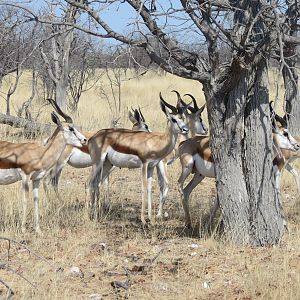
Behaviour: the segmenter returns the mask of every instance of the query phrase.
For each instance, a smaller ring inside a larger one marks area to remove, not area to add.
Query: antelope
[[[163,207],[168,191],[168,180],[166,174],[166,165],[165,163],[162,159],[156,166],[157,173],[159,186],[160,193],[159,208],[157,215],[157,217],[161,217],[162,215]],[[139,110],[132,110],[134,113],[133,115],[129,110],[129,120],[133,123],[133,127],[132,130],[139,131],[145,131],[152,132],[149,128],[141,111],[139,107]],[[144,124],[142,128],[137,124]]]
[[[276,185],[279,190],[280,184],[281,175],[284,169],[287,169],[293,176],[297,186],[298,192],[299,194],[300,192],[300,186],[299,177],[297,172],[291,165],[292,162],[299,158],[300,158],[300,151],[294,152],[286,149],[282,149],[280,153],[275,157],[274,162],[274,166],[277,167],[277,171],[276,176],[277,183]],[[283,118],[275,114],[275,119],[279,125],[283,127],[283,128],[287,128],[287,124],[286,117],[285,115]],[[295,137],[295,139],[300,145],[300,137]]]
[[[300,155],[299,151],[295,152],[289,151],[291,150],[282,149],[280,153],[275,157],[273,163],[276,176],[276,186],[278,191],[280,187],[281,178],[283,170],[286,169],[292,174],[296,183],[297,187],[298,193],[300,193],[300,185],[299,181],[298,172],[289,164],[300,157]],[[298,143],[300,143],[300,139],[294,138],[296,139]]]
[[[179,147],[179,154],[182,170],[181,174],[178,180],[180,194],[185,215],[185,225],[189,228],[191,225],[191,221],[188,202],[189,201],[189,197],[194,188],[206,177],[215,178],[215,169],[210,146],[209,147],[210,137],[208,136],[197,136],[184,141]],[[299,151],[300,146],[287,129],[283,128],[273,127],[274,159],[277,155],[278,151],[284,149],[292,151]],[[192,172],[194,175],[190,182],[184,187],[183,186],[186,179]],[[275,169],[275,176],[278,176]]]
[[[41,233],[39,222],[38,195],[40,180],[48,174],[57,161],[67,144],[77,147],[81,147],[87,143],[86,137],[77,130],[73,124],[72,119],[61,111],[55,102],[50,101],[60,115],[65,119],[66,123],[62,123],[55,112],[52,112],[51,117],[52,121],[57,125],[57,127],[49,140],[48,145],[44,146],[34,143],[16,143],[4,141],[0,141],[0,184],[5,185],[13,183],[22,179],[23,205],[23,214],[21,226],[23,234],[26,230],[26,220],[27,200],[29,197],[29,182],[32,181],[33,185],[34,211],[35,227],[36,233]]]
[[[179,110],[187,106],[189,107],[184,113],[186,120],[187,125],[189,129],[190,137],[193,137],[197,135],[207,135],[208,130],[203,121],[201,115],[205,107],[205,103],[201,108],[198,107],[196,99],[190,94],[186,94],[183,96],[188,96],[192,98],[192,100],[194,107],[185,103],[181,97],[180,93],[176,90],[172,90],[177,94],[177,104],[176,108],[166,102],[166,106],[171,109],[172,113],[176,112],[176,109]],[[175,146],[173,151],[164,159],[168,165],[172,164],[179,156],[178,149],[179,145],[189,137],[186,135],[179,134],[179,138],[178,138]],[[190,112],[189,114],[188,109]]]
[[[98,214],[96,210],[99,206],[99,183],[103,183],[110,171],[113,167],[126,168],[140,168],[142,175],[142,201],[141,220],[143,224],[146,224],[145,213],[145,202],[148,202],[148,217],[152,224],[152,202],[151,195],[153,170],[156,165],[174,149],[176,142],[179,133],[184,134],[188,134],[188,128],[178,110],[170,112],[166,109],[166,104],[160,93],[160,106],[168,121],[167,129],[164,133],[152,132],[145,132],[133,131],[125,129],[103,129],[99,131],[92,137],[88,140],[88,147],[93,163],[91,176],[89,183],[91,202],[91,218],[94,220],[98,219]],[[182,109],[183,114],[187,107]]]
[[[58,194],[58,185],[61,174],[63,167],[67,164],[75,168],[86,168],[92,166],[92,162],[87,145],[80,148],[73,147],[72,145],[68,145],[63,152],[58,161],[55,167],[51,172],[50,177],[51,175],[51,183],[55,190]],[[133,124],[132,130],[143,131],[149,131],[148,125],[147,125],[143,116],[140,109],[139,110],[131,108],[133,112],[129,111],[129,119]],[[84,134],[88,139],[94,135],[95,133],[88,132],[84,132]],[[113,170],[111,168],[111,173]]]

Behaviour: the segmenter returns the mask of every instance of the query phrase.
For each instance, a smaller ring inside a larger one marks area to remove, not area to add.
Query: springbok
[[[152,179],[153,170],[156,165],[174,149],[176,142],[179,133],[188,134],[188,128],[177,110],[171,113],[167,110],[165,102],[160,94],[160,106],[168,121],[167,129],[164,133],[150,132],[141,132],[124,129],[103,129],[99,131],[92,137],[88,140],[88,148],[93,162],[93,166],[89,184],[91,200],[91,218],[95,220],[99,217],[97,210],[99,207],[99,183],[103,183],[110,171],[115,166],[121,168],[140,168],[142,172],[142,201],[141,220],[145,225],[145,202],[148,201],[148,217],[152,223],[152,203],[151,199]],[[182,114],[188,108],[186,107],[182,109]]]
[[[178,180],[180,194],[185,215],[185,225],[189,227],[191,226],[191,221],[188,202],[189,201],[189,197],[194,188],[206,177],[215,178],[215,169],[210,146],[209,147],[210,137],[208,136],[197,136],[184,141],[179,147],[179,154],[182,170],[181,174]],[[291,135],[287,129],[283,128],[273,127],[273,151],[274,159],[277,155],[279,150],[286,149],[292,151],[299,151],[300,146],[297,142]],[[192,172],[194,175],[190,182],[184,187],[183,186],[186,179]],[[275,171],[276,181],[278,183],[276,169]],[[277,183],[276,185],[278,190]]]
[[[295,180],[298,192],[299,194],[300,192],[300,185],[299,176],[297,170],[290,164],[294,161],[300,158],[300,151],[294,152],[289,150],[283,149],[282,151],[281,149],[281,154],[276,156],[274,160],[274,164],[278,167],[278,173],[279,171],[278,177],[278,181],[276,185],[279,186],[280,184],[280,178],[284,169],[288,170],[293,176]],[[295,140],[300,144],[300,138],[295,136]]]
[[[54,166],[67,145],[71,145],[77,147],[81,147],[87,143],[87,138],[76,129],[71,118],[62,112],[56,104],[57,103],[51,103],[55,107],[57,112],[65,119],[66,123],[62,123],[55,112],[52,112],[51,117],[52,121],[58,126],[50,138],[46,146],[44,146],[34,143],[16,143],[4,141],[0,141],[0,184],[5,185],[13,183],[22,179],[23,203],[23,214],[21,226],[22,233],[26,231],[25,225],[26,221],[27,200],[29,197],[29,183],[32,179],[33,187],[34,209],[35,229],[37,233],[41,233],[39,222],[38,195],[40,180],[48,174],[53,166]]]
[[[277,167],[276,179],[277,181],[276,185],[278,189],[280,186],[280,181],[282,174],[283,170],[286,169],[292,174],[296,183],[298,191],[299,194],[300,192],[300,185],[298,173],[292,166],[291,163],[296,160],[300,158],[300,151],[294,152],[286,149],[282,149],[280,153],[275,157],[274,162],[274,166]],[[275,114],[275,119],[278,125],[284,128],[287,128],[288,124],[287,123],[286,116],[283,117],[283,118]],[[300,145],[300,137],[295,137],[295,139]]]
[[[169,165],[172,164],[179,156],[178,149],[179,145],[189,137],[193,137],[197,135],[207,135],[208,130],[203,121],[201,115],[205,107],[205,103],[200,109],[198,106],[195,97],[190,94],[186,94],[183,96],[188,96],[192,98],[192,100],[194,107],[185,103],[181,97],[180,93],[176,90],[172,90],[177,94],[177,104],[176,108],[170,104],[166,103],[168,108],[173,112],[183,107],[189,106],[188,108],[184,113],[186,123],[189,129],[189,134],[185,135],[179,134],[176,144],[173,151],[163,160]]]
[[[87,145],[79,149],[70,145],[65,148],[56,165],[52,170],[50,175],[51,179],[51,183],[57,193],[58,191],[58,185],[61,174],[63,167],[67,164],[75,168],[86,168],[92,166],[92,162]],[[142,114],[140,109],[132,109],[132,113],[130,110],[128,115],[130,120],[133,124],[132,130],[143,131],[149,131],[148,126],[145,122],[145,120]],[[96,132],[90,133],[92,132],[84,132],[84,134],[88,139],[93,136]],[[112,168],[111,172],[114,170]]]

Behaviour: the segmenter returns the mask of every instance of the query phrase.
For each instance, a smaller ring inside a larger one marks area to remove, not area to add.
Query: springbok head
[[[63,134],[66,144],[74,146],[79,148],[87,144],[87,140],[85,136],[77,130],[78,129],[74,126],[72,118],[62,111],[57,104],[53,99],[47,99],[59,115],[64,118],[65,122],[61,122],[57,114],[54,112],[51,113],[51,118],[53,122],[57,125],[57,127]],[[48,142],[52,139],[50,138],[49,137]]]
[[[140,131],[151,132],[151,131],[145,121],[145,119],[141,111],[140,107],[137,109],[133,109],[131,106],[131,111],[128,112],[128,116],[133,125],[132,130],[136,131]]]
[[[194,107],[190,106],[189,105],[188,109],[190,112],[190,114],[187,110],[186,115],[187,121],[189,128],[191,131],[192,136],[197,135],[205,135],[209,132],[203,120],[201,115],[205,108],[205,104],[199,108],[197,104],[196,100],[193,95],[189,94],[185,94],[184,96],[188,96],[192,99]]]
[[[184,121],[182,116],[186,110],[187,110],[188,106],[184,107],[179,113],[178,109],[171,105],[165,101],[160,92],[159,97],[160,95],[160,106],[170,124],[172,132],[176,134],[180,133],[184,135],[188,133],[189,129]],[[170,113],[167,108],[167,107],[172,110],[171,111]]]
[[[279,148],[289,150],[295,152],[299,150],[300,146],[296,140],[291,134],[287,127],[287,123],[285,119],[284,119],[278,115],[277,115],[272,106],[272,102],[270,102],[270,115],[272,124],[272,128],[274,144]]]

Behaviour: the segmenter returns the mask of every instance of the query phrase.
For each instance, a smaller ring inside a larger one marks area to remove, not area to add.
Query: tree
[[[69,82],[68,90],[69,106],[73,112],[77,111],[80,99],[83,93],[89,90],[94,87],[99,80],[103,73],[97,71],[97,63],[95,63],[95,56],[97,52],[91,40],[88,40],[86,35],[75,34],[70,54],[70,69],[68,77],[68,84]]]
[[[55,17],[56,7],[55,3],[49,7],[53,8],[49,15],[49,19],[47,23],[51,24],[46,26],[46,31],[56,34],[48,41],[40,45],[40,51],[49,76],[54,87],[54,91],[55,101],[63,111],[66,111],[67,101],[67,92],[69,85],[70,61],[70,57],[71,49],[74,38],[74,28],[72,27],[79,15],[78,10],[76,7],[69,5],[66,8],[62,7],[63,13],[60,19],[68,25],[61,24],[57,25],[51,23],[53,18]]]
[[[10,100],[17,87],[20,77],[22,73],[22,69],[30,57],[34,50],[34,37],[36,32],[36,28],[35,24],[28,23],[27,18],[24,17],[25,13],[22,9],[10,7],[4,7],[0,13],[0,93],[1,91],[1,84],[5,76],[11,75],[11,83],[6,95],[1,96],[5,99],[6,105],[6,114],[10,115],[11,111],[10,106]]]

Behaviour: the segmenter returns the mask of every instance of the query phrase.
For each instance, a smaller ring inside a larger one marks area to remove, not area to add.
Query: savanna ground
[[[177,161],[168,168],[170,189],[165,207],[167,214],[161,222],[150,228],[143,227],[139,219],[141,206],[140,170],[116,170],[112,175],[110,181],[111,208],[104,220],[96,224],[89,220],[86,207],[88,195],[85,189],[90,170],[65,167],[60,184],[61,201],[51,192],[48,199],[41,187],[40,196],[41,224],[44,236],[36,236],[32,228],[33,218],[31,200],[28,218],[28,233],[21,235],[20,228],[21,204],[20,197],[21,191],[20,184],[0,187],[0,236],[14,239],[23,245],[17,245],[0,239],[0,278],[11,286],[17,299],[101,299],[121,299],[127,297],[131,299],[300,299],[300,215],[300,199],[293,180],[287,172],[283,173],[282,187],[283,205],[289,228],[278,247],[266,248],[235,247],[219,237],[215,230],[211,236],[203,230],[215,193],[214,180],[206,179],[197,187],[191,197],[191,209],[195,230],[188,234],[183,228],[183,217],[177,185],[180,169],[179,161]],[[158,94],[161,90],[166,100],[174,104],[176,97],[169,91],[176,89],[183,94],[189,92],[196,96],[199,104],[203,103],[203,97],[199,83],[168,76],[158,76],[154,74],[149,74],[139,79],[133,79],[122,84],[122,116],[120,120],[125,128],[132,126],[127,119],[127,107],[140,105],[151,129],[160,131],[166,126],[166,122],[158,104]],[[99,97],[99,87],[97,86],[83,96],[75,122],[85,130],[95,131],[101,128],[110,126],[111,115],[106,101]],[[29,97],[30,89],[29,76],[25,75],[12,101],[13,108],[17,108],[21,101]],[[1,134],[3,139],[20,141],[20,137],[12,134],[16,131],[2,125]],[[51,108],[43,107],[41,116],[44,121],[49,121]],[[71,276],[69,271],[72,266],[80,267],[82,273],[78,276]],[[154,180],[153,199],[156,208],[158,204],[158,189]],[[6,288],[0,284],[0,299],[6,298],[7,293]],[[129,289],[114,289],[113,285],[119,281]],[[41,106],[36,98],[32,111],[37,112]],[[2,103],[1,112],[5,108]],[[24,245],[32,251],[27,251]]]

